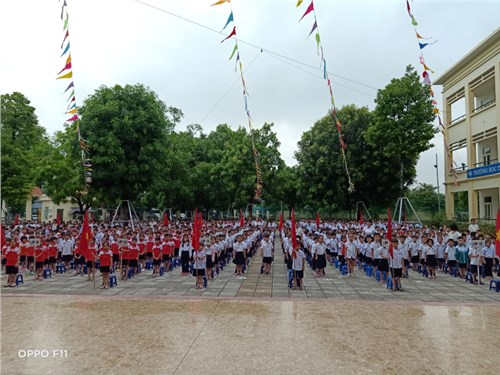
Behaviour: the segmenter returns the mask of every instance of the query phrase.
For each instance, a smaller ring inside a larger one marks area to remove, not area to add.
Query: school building
[[[500,27],[437,79],[434,83],[443,87],[443,119],[447,135],[445,141],[451,153],[451,161],[445,146],[445,180],[446,214],[448,218],[460,218],[455,211],[455,195],[460,192],[468,192],[468,217],[493,222],[499,207],[500,187],[500,163],[499,159],[500,141],[500,105],[496,105],[496,98],[500,96]]]
[[[58,215],[62,222],[63,221],[68,221],[72,220],[75,212],[79,209],[68,201],[57,204],[49,197],[38,187],[33,187],[31,196],[29,196],[26,202],[26,212],[25,216],[26,220],[45,222],[50,222],[57,219]]]

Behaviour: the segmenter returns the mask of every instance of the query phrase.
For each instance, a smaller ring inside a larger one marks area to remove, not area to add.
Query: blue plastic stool
[[[65,273],[66,270],[64,265],[62,264],[60,264],[56,266],[56,273]]]
[[[151,270],[153,266],[152,262],[148,261],[147,261],[145,265],[145,267],[147,270]]]
[[[385,271],[382,273],[382,277],[383,279],[381,280],[385,280],[383,281],[387,280],[387,274]]]
[[[377,270],[376,273],[376,280],[379,281],[381,280],[381,275],[380,271]]]
[[[86,264],[84,267],[83,273],[86,274],[88,273],[88,270]]]
[[[466,283],[468,282],[472,283],[474,282],[473,275],[471,272],[467,272],[466,281],[465,279]]]
[[[127,274],[128,278],[129,279],[133,277],[135,277],[135,275],[134,268],[129,268],[128,275]]]
[[[343,275],[347,275],[348,271],[347,273],[347,266],[345,265],[344,264],[341,268],[341,274]]]
[[[340,267],[340,263],[337,259],[335,262],[335,267],[338,268]]]
[[[457,277],[459,276],[459,271],[458,267],[453,267],[450,272],[450,276]]]
[[[45,278],[52,277],[52,273],[50,269],[46,268],[48,269],[44,269],[43,274],[43,278]]]
[[[443,268],[443,271],[446,275],[448,272],[448,266],[446,263]]]
[[[389,276],[387,279],[387,284],[386,286],[387,288],[392,290],[393,286],[393,282],[392,277]]]
[[[23,277],[23,275],[22,274],[18,274],[16,280],[16,285],[23,284],[24,284]]]
[[[428,276],[428,271],[427,267],[423,267],[422,276],[427,278]]]
[[[367,266],[365,270],[366,275],[369,277],[373,277],[373,267],[371,266]]]
[[[500,292],[500,279],[493,279],[490,281],[489,290],[492,290],[494,288],[497,293]]]
[[[113,286],[117,286],[117,279],[116,275],[113,274],[109,276],[109,285],[112,289]]]
[[[293,270],[288,270],[288,280],[289,288],[291,289],[293,286]]]
[[[164,275],[164,268],[162,265],[160,268],[160,273],[159,271],[161,277],[162,276]]]

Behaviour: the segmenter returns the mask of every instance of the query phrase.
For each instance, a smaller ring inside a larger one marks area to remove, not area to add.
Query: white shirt
[[[263,257],[272,257],[273,255],[273,249],[274,247],[271,241],[262,240],[261,242],[261,246],[263,253]]]
[[[300,250],[296,252],[296,258],[293,258],[292,269],[298,271],[304,270],[303,269],[303,261],[306,257],[303,251],[301,250]]]

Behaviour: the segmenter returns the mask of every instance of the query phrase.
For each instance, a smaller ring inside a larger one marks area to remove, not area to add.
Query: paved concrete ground
[[[260,274],[261,258],[257,253],[246,273],[246,278],[234,277],[234,265],[225,268],[213,281],[209,281],[206,289],[200,290],[195,289],[195,281],[193,276],[181,276],[180,267],[168,272],[161,278],[153,279],[151,270],[147,270],[133,278],[126,281],[118,281],[118,286],[104,290],[100,290],[100,276],[97,270],[96,290],[93,282],[87,281],[86,277],[74,276],[74,271],[58,274],[38,282],[33,280],[33,276],[24,274],[24,285],[14,288],[1,288],[4,294],[108,295],[209,297],[252,297],[256,298],[325,299],[387,301],[454,302],[480,302],[485,303],[500,302],[500,293],[488,290],[488,283],[476,286],[454,277],[437,272],[438,280],[430,280],[410,270],[410,279],[403,279],[404,292],[392,292],[372,277],[367,277],[362,270],[357,270],[352,278],[342,276],[336,267],[328,266],[325,278],[316,278],[310,269],[306,267],[303,291],[290,290],[287,285],[287,271],[284,264],[279,239],[277,239],[274,262],[271,275]],[[6,283],[6,275],[1,276],[2,285]]]

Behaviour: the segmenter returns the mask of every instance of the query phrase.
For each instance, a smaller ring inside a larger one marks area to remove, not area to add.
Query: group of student
[[[43,273],[47,268],[54,275],[58,266],[66,272],[74,267],[76,275],[84,276],[85,270],[90,281],[94,279],[97,264],[102,275],[101,289],[109,288],[109,273],[120,272],[121,280],[128,280],[130,274],[136,274],[145,269],[147,263],[152,265],[152,277],[160,277],[161,271],[170,272],[173,259],[178,259],[181,265],[181,275],[186,276],[190,274],[196,277],[196,288],[203,288],[205,284],[203,279],[211,280],[231,259],[235,266],[235,276],[243,276],[248,261],[259,248],[265,253],[264,261],[268,275],[272,261],[271,246],[273,249],[274,233],[273,224],[262,221],[247,222],[243,228],[235,221],[205,222],[197,240],[193,239],[192,223],[178,222],[166,226],[150,223],[133,230],[127,227],[111,226],[103,223],[94,225],[88,247],[84,252],[80,243],[80,224],[68,225],[61,228],[51,225],[41,227],[26,225],[5,230],[9,239],[2,249],[2,267],[8,275],[6,287],[15,287],[17,274],[22,271],[34,276],[35,281],[43,281]]]
[[[437,279],[436,269],[452,274],[456,268],[460,278],[466,279],[468,272],[472,275],[472,284],[484,284],[477,277],[492,279],[494,267],[498,268],[498,276],[500,276],[499,260],[495,253],[495,241],[488,236],[483,236],[478,229],[474,232],[459,232],[456,226],[437,228],[429,228],[410,224],[393,225],[389,232],[387,221],[369,222],[361,224],[357,222],[335,221],[323,223],[318,227],[313,221],[301,220],[296,225],[296,245],[291,237],[291,225],[290,221],[281,230],[282,245],[288,269],[293,271],[294,279],[293,288],[301,289],[304,267],[307,262],[318,277],[324,277],[326,265],[339,262],[341,266],[346,266],[346,277],[353,277],[356,265],[373,267],[373,277],[379,275],[381,283],[386,283],[384,276],[393,278],[393,291],[404,291],[400,280],[409,276],[408,269],[423,273],[428,279]]]

